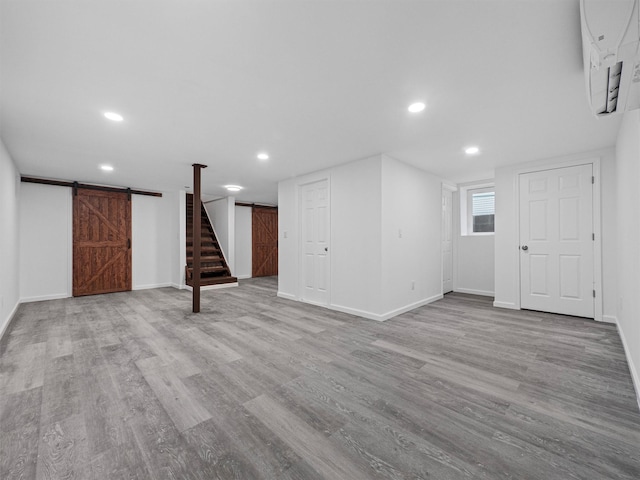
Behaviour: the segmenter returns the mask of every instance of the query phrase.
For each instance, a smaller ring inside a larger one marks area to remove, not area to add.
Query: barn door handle
[[[131,249],[131,239],[127,239],[127,249]]]
[[[523,251],[527,251],[528,250],[528,246],[526,245],[524,245],[521,247]]]

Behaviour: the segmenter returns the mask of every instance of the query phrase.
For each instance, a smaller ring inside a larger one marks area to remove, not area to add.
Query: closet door
[[[80,296],[131,290],[131,206],[130,197],[125,193],[108,192],[86,189],[77,189],[73,197],[73,296]]]

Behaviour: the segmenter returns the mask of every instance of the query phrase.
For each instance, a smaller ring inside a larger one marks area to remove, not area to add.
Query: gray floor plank
[[[167,479],[246,479],[303,480],[371,478],[400,479],[640,479],[640,414],[620,338],[614,326],[578,318],[536,312],[493,309],[491,299],[458,293],[381,323],[276,297],[277,277],[242,280],[240,287],[203,292],[201,314],[192,314],[190,292],[167,288],[22,304],[0,345],[0,478]]]

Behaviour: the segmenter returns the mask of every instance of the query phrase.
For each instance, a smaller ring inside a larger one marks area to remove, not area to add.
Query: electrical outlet
[[[411,284],[411,289],[412,291],[415,290],[415,281],[412,281]]]
[[[402,238],[402,229],[398,229],[398,238]]]
[[[284,238],[287,239],[288,237],[288,232],[286,231],[284,231]]]

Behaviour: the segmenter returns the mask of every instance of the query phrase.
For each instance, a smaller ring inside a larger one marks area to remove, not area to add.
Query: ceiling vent
[[[582,34],[585,77],[589,102],[592,111],[597,117],[601,117],[640,108],[640,25],[639,0],[580,0]]]

